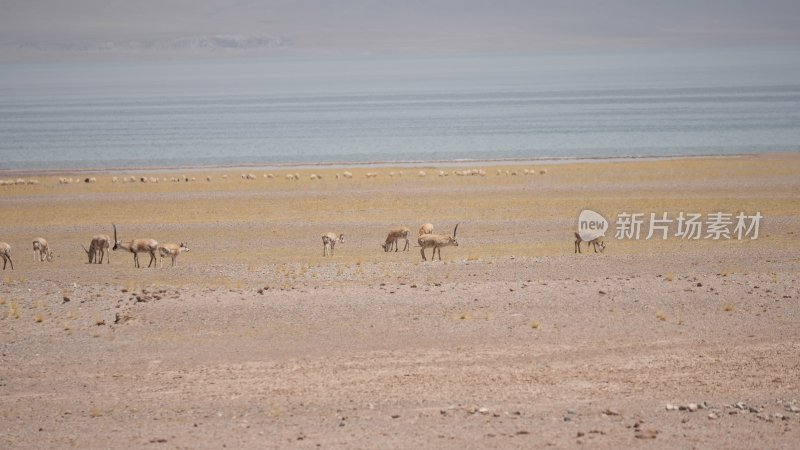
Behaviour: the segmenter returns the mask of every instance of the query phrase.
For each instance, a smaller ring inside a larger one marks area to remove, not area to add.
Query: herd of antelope
[[[141,268],[138,257],[141,252],[150,256],[148,267],[156,267],[156,254],[158,254],[161,268],[165,257],[170,257],[172,266],[177,266],[177,256],[190,250],[186,243],[174,244],[161,244],[153,239],[135,239],[124,241],[118,239],[116,226],[112,224],[114,231],[114,240],[104,233],[93,236],[88,249],[81,244],[90,264],[110,264],[110,251],[124,250],[133,254],[135,268]],[[425,223],[419,228],[417,241],[423,261],[428,261],[424,250],[432,249],[431,257],[432,261],[438,252],[441,261],[441,247],[459,246],[456,236],[459,224],[455,225],[452,235],[434,234],[432,223]],[[399,242],[404,241],[403,251],[409,251],[409,237],[411,230],[407,227],[402,226],[390,229],[384,242],[380,244],[384,252],[399,251]],[[33,243],[34,260],[39,262],[52,261],[54,255],[45,238],[37,238]],[[344,234],[332,233],[322,234],[323,256],[333,256],[336,243],[344,243]],[[581,253],[580,244],[584,241],[597,252],[605,251],[605,243],[601,237],[586,242],[576,231],[574,245],[576,253]],[[112,183],[156,183],[160,181],[157,177],[147,177],[126,176],[112,178]],[[13,262],[11,258],[11,246],[5,242],[0,242],[0,255],[3,259],[3,271],[8,264],[13,271]],[[82,183],[94,184],[98,180],[92,176],[84,178],[60,178],[58,184]],[[452,170],[454,176],[486,176],[487,172],[482,169]],[[39,184],[39,180],[0,180],[0,185]],[[196,177],[185,176],[162,178],[161,181],[182,182],[198,181]],[[547,170],[523,169],[522,175],[547,174]],[[354,175],[348,171],[335,174],[335,178],[351,179]],[[497,169],[497,175],[518,175],[518,171]],[[301,179],[299,172],[285,175],[286,180],[296,181]],[[240,177],[244,180],[256,180],[257,176],[250,173],[243,173]],[[389,177],[403,177],[404,171],[390,171]],[[450,176],[451,172],[440,170],[435,173],[440,177]],[[378,176],[378,172],[368,172],[363,175],[367,178],[374,178]],[[309,177],[312,181],[322,179],[322,175],[312,173]],[[265,179],[276,178],[272,173],[266,173],[261,176]],[[428,176],[425,171],[421,170],[415,174],[420,177]],[[206,181],[211,182],[212,176],[205,176]],[[223,174],[221,179],[226,180],[229,175]]]
[[[109,180],[114,184],[118,183],[127,184],[181,182],[195,182],[202,178],[211,183],[213,179],[210,175],[197,177],[184,175],[168,177],[124,175],[125,176],[114,176]],[[437,170],[432,172],[439,177],[447,177],[451,175],[460,176],[479,176],[483,177],[487,175],[487,170],[474,168],[459,170]],[[94,184],[99,182],[95,176],[76,176],[74,177],[60,177],[57,181],[60,185],[73,184]],[[533,175],[537,173],[541,175],[547,174],[547,169],[538,170],[525,168],[523,171],[496,169],[496,175]],[[0,186],[35,185],[41,184],[38,179],[28,179],[18,178],[16,179],[0,179]],[[348,171],[334,173],[333,179],[351,179],[355,176]],[[241,173],[241,180],[257,180],[259,176],[252,173]],[[301,173],[291,173],[285,175],[285,179],[291,181],[301,180]],[[407,174],[402,170],[388,172],[389,178],[402,177]],[[268,180],[279,178],[274,173],[261,173],[261,178]],[[382,173],[378,172],[366,172],[362,175],[368,179],[376,178]],[[316,173],[312,173],[306,176],[310,180],[323,180],[323,175]],[[426,177],[427,173],[423,169],[411,174],[420,177]],[[221,179],[228,180],[228,174],[222,174]]]
[[[445,235],[433,234],[433,225],[429,223],[425,223],[420,227],[417,241],[423,261],[427,261],[425,253],[425,249],[432,249],[431,260],[433,260],[438,250],[439,260],[441,260],[441,248],[449,246],[459,246],[456,237],[458,223],[455,227],[452,235]],[[404,241],[404,247],[403,251],[408,251],[410,246],[409,241],[409,235],[412,231],[407,227],[402,226],[390,229],[384,243],[379,244],[385,252],[390,252],[393,247],[396,253],[399,249],[399,241]],[[322,235],[323,247],[323,256],[333,256],[334,247],[337,242],[344,242],[344,234],[339,234],[330,232]]]
[[[149,267],[155,267],[156,253],[159,254],[160,267],[163,268],[163,261],[164,257],[171,257],[172,267],[177,266],[177,256],[190,250],[186,243],[174,244],[159,244],[155,239],[135,239],[124,241],[118,239],[116,226],[112,224],[114,231],[114,241],[108,235],[100,234],[93,236],[88,249],[82,244],[80,244],[87,256],[89,264],[102,264],[104,260],[110,265],[110,255],[109,248],[114,251],[123,250],[133,254],[135,268],[140,268],[138,257],[139,253],[145,253],[150,255]],[[52,261],[54,255],[46,239],[39,237],[34,240],[32,244],[34,260],[39,262]],[[11,246],[5,242],[0,242],[0,256],[4,261],[3,271],[8,264],[13,271],[13,262],[11,258]]]
[[[110,265],[110,247],[112,251],[122,250],[132,253],[135,267],[141,268],[138,257],[140,253],[148,254],[150,258],[147,267],[156,267],[156,252],[159,256],[160,267],[163,268],[163,258],[170,256],[172,267],[177,266],[177,257],[182,253],[190,250],[186,243],[174,244],[159,244],[155,239],[135,239],[124,241],[118,239],[116,225],[112,224],[114,232],[113,242],[108,235],[100,234],[93,236],[88,249],[81,244],[90,264],[102,264],[104,260]],[[441,247],[459,246],[456,237],[459,224],[455,225],[452,235],[433,234],[434,227],[430,222],[420,225],[417,241],[423,261],[428,261],[424,250],[432,249],[430,260],[434,260],[437,253],[441,262]],[[409,235],[412,231],[407,227],[401,226],[390,229],[384,242],[379,244],[385,252],[399,251],[399,241],[404,241],[403,251],[409,251]],[[46,239],[39,237],[32,242],[34,260],[39,262],[52,261],[54,255]],[[322,235],[323,249],[323,256],[333,256],[336,243],[344,243],[344,234],[330,232]],[[603,252],[606,246],[601,236],[590,241],[583,240],[578,232],[575,232],[575,253],[581,253],[580,244],[585,241],[596,252]],[[0,256],[3,260],[3,271],[8,264],[13,271],[13,262],[11,258],[11,246],[5,242],[0,242]]]

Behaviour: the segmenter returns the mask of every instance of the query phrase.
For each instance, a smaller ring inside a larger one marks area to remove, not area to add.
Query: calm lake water
[[[557,157],[605,157],[800,151],[800,48],[782,48],[636,51],[613,53],[561,53],[529,55],[412,58],[339,58],[126,62],[34,63],[0,64],[0,169],[101,168],[135,166],[182,166],[263,163],[348,162]]]

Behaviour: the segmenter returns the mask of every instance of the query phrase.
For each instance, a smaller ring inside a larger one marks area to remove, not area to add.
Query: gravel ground
[[[437,448],[796,448],[800,439],[800,266],[794,235],[800,216],[774,210],[764,240],[747,243],[647,246],[610,242],[606,253],[573,255],[569,229],[574,217],[541,217],[543,246],[523,248],[529,223],[518,218],[512,203],[499,215],[472,218],[472,229],[501,229],[517,247],[506,248],[465,230],[461,247],[444,249],[445,261],[420,263],[418,249],[384,255],[374,241],[380,231],[336,246],[337,257],[321,260],[321,244],[311,238],[295,259],[279,253],[282,239],[262,238],[270,250],[257,261],[240,259],[241,243],[217,260],[206,252],[218,235],[237,232],[237,220],[197,222],[187,227],[197,243],[175,268],[134,269],[129,255],[113,253],[111,265],[90,266],[61,242],[56,261],[32,264],[27,248],[15,251],[15,271],[4,271],[0,294],[0,444],[4,448]],[[2,222],[10,236],[86,234],[89,224],[105,221],[100,212],[43,225]],[[799,191],[800,181],[781,180],[771,188],[775,198]],[[708,181],[708,186],[735,200],[750,191]],[[304,234],[328,225],[310,213],[308,222],[297,225]],[[244,236],[271,232],[242,218]],[[1,200],[9,205],[28,195],[5,191]],[[751,174],[749,184],[768,183],[769,175]],[[550,186],[564,198],[577,203],[576,194]],[[53,201],[77,201],[69,194],[52,194]],[[634,195],[622,199],[631,204],[650,202]],[[512,198],[530,185],[506,189]],[[444,185],[432,190],[447,194],[457,187]],[[205,201],[203,195],[184,198],[188,203]],[[660,199],[668,208],[683,201]],[[180,232],[168,223],[160,232]],[[331,223],[351,224],[348,220],[332,218]],[[132,201],[147,202],[154,193]],[[658,171],[651,184],[658,189]]]

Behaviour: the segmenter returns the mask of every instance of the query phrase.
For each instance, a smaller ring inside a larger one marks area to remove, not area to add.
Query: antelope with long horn
[[[110,264],[110,254],[109,250],[111,238],[108,235],[101,234],[93,236],[88,251],[85,246],[81,245],[88,256],[88,263],[93,263],[102,264],[104,257]]]
[[[53,253],[50,249],[47,240],[43,238],[39,237],[33,241],[33,257],[35,262],[37,259],[41,262],[46,261],[44,260],[51,261],[53,258]]]
[[[441,248],[448,246],[457,246],[459,245],[456,238],[457,229],[460,223],[455,226],[454,231],[452,236],[446,235],[424,234],[418,237],[418,243],[421,248],[421,253],[423,261],[427,261],[425,254],[425,249],[429,248],[433,249],[431,257],[433,261],[438,249],[439,259],[441,262]]]
[[[344,242],[344,234],[338,234],[331,232],[322,235],[323,246],[324,246],[323,252],[323,256],[327,256],[328,252],[328,249],[330,249],[330,256],[334,256],[334,247],[337,242]]]
[[[163,268],[163,258],[168,255],[171,256],[172,262],[172,267],[177,266],[176,259],[180,253],[190,251],[187,244],[183,242],[179,244],[161,244],[158,246],[160,262],[160,267]]]
[[[384,244],[380,244],[383,248],[385,252],[390,252],[393,245],[396,253],[399,248],[398,241],[404,238],[405,242],[404,251],[408,250],[410,246],[408,237],[411,231],[408,227],[400,226],[402,227],[393,228],[389,231]]]
[[[149,268],[152,264],[155,269],[156,254],[158,247],[158,241],[151,239],[136,239],[126,242],[118,241],[116,227],[113,223],[114,232],[114,239],[115,243],[113,247],[114,252],[115,250],[122,249],[133,253],[135,266],[138,269],[140,266],[138,258],[138,253],[149,253],[151,258],[147,268]]]
[[[11,270],[13,270],[13,261],[11,260],[10,253],[11,247],[8,243],[4,242],[0,242],[0,257],[2,257],[4,263],[3,270],[7,269],[6,268],[6,263],[10,263],[11,267]]]

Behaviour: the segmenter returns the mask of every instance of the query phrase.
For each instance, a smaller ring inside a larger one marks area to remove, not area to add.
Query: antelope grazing
[[[598,252],[597,247],[600,246],[600,252],[603,252],[605,248],[605,243],[603,240],[603,236],[600,236],[593,239],[587,241],[582,238],[578,232],[575,232],[574,235],[576,239],[574,243],[575,247],[575,253],[582,253],[580,249],[580,242],[587,242],[588,245],[594,248],[594,252],[596,253]]]
[[[459,245],[456,239],[456,234],[459,224],[457,224],[454,229],[453,236],[426,234],[419,236],[418,241],[421,248],[421,253],[423,261],[427,261],[425,254],[425,249],[429,248],[433,248],[431,259],[433,261],[438,249],[439,259],[441,262],[441,248],[448,246],[457,246]]]
[[[330,232],[322,235],[323,246],[324,246],[323,252],[323,256],[327,256],[328,248],[330,248],[330,256],[334,256],[334,247],[337,242],[344,242],[344,234],[338,234]]]
[[[53,252],[49,248],[48,242],[43,238],[39,237],[33,241],[33,257],[35,262],[38,258],[40,262],[44,262],[45,260],[50,261],[53,259]]]
[[[12,271],[13,269],[13,263],[11,259],[10,254],[11,247],[8,243],[4,242],[0,242],[0,255],[4,262],[3,270],[7,269],[6,268],[6,262],[10,263]]]
[[[429,223],[423,223],[419,230],[419,236],[421,236],[425,234],[432,234],[434,229],[434,228],[433,224]]]
[[[158,248],[158,242],[152,239],[136,239],[126,242],[118,241],[116,227],[113,223],[114,233],[114,239],[115,243],[112,250],[116,251],[122,249],[133,253],[135,266],[138,269],[140,266],[138,258],[138,253],[149,253],[151,257],[148,267],[149,268],[152,264],[155,269],[154,261],[155,263],[156,258],[155,254]]]
[[[89,264],[94,263],[101,264],[105,256],[108,264],[110,261],[110,254],[109,250],[111,238],[108,235],[100,234],[92,237],[89,249],[88,250],[82,245],[83,249],[87,255]]]
[[[410,246],[408,236],[411,230],[407,227],[401,226],[402,227],[393,228],[389,231],[384,244],[380,244],[383,248],[385,252],[389,252],[394,245],[395,249],[395,252],[397,252],[399,248],[398,241],[404,238],[405,242],[404,251],[408,250]]]
[[[179,244],[164,244],[158,245],[159,254],[160,258],[160,267],[163,268],[163,258],[168,255],[171,256],[172,262],[172,266],[174,267],[177,265],[176,260],[180,253],[190,251],[187,244],[183,242]]]

